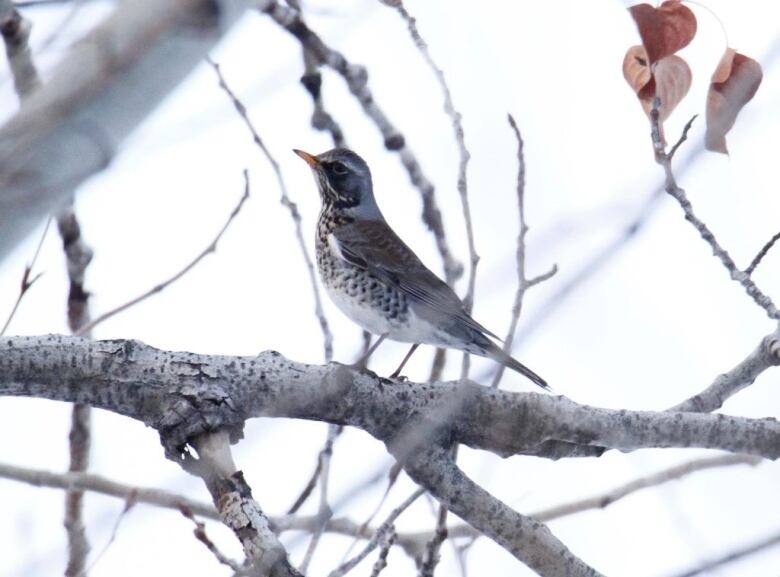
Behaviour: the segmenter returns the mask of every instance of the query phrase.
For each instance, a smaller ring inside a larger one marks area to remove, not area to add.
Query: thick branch
[[[504,456],[526,454],[557,458],[577,454],[578,445],[606,447],[626,451],[651,447],[710,448],[774,458],[780,457],[780,424],[773,419],[757,419],[693,413],[613,410],[580,405],[562,397],[495,390],[469,383],[419,383],[392,381],[335,364],[320,366],[291,362],[275,352],[266,352],[254,357],[234,357],[162,351],[135,341],[89,341],[75,337],[54,335],[42,337],[5,337],[0,340],[0,395],[15,395],[85,403],[137,419],[159,431],[170,456],[178,457],[191,438],[208,431],[227,429],[239,438],[245,418],[266,416],[308,419],[358,427],[384,441],[403,437],[428,439],[444,435],[447,439]]]
[[[774,332],[764,337],[756,349],[729,372],[719,375],[708,388],[670,409],[675,412],[712,412],[720,408],[727,399],[753,383],[760,374],[770,367],[780,364],[780,326]]]
[[[491,495],[464,474],[453,461],[448,450],[441,447],[432,446],[410,454],[402,464],[413,480],[428,488],[435,497],[449,510],[466,520],[475,528],[498,543],[528,566],[543,576],[596,576],[600,574],[572,554],[565,545],[556,538],[545,525],[534,519],[521,515]]]
[[[74,45],[44,86],[30,94],[18,113],[0,128],[0,245],[0,260],[43,218],[57,209],[78,184],[107,165],[119,144],[198,63],[240,13],[245,4],[240,0],[159,0],[154,2],[120,2],[111,17]]]

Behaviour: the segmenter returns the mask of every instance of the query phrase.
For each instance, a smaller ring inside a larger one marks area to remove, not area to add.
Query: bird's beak
[[[295,153],[308,163],[310,167],[315,168],[319,166],[320,162],[315,156],[301,150],[293,149],[294,154]]]

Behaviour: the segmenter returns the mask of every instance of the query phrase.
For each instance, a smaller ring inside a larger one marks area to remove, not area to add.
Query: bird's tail
[[[525,376],[535,384],[547,391],[553,391],[544,379],[527,367],[506,353],[491,341],[485,351],[486,356]]]

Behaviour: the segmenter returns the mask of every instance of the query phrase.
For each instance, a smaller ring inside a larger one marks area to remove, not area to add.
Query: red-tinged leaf
[[[692,82],[691,70],[683,59],[675,55],[668,56],[657,62],[651,71],[646,51],[643,46],[638,45],[629,48],[624,58],[623,67],[623,73],[626,80],[637,95],[645,112],[649,117],[652,110],[654,97],[658,96],[660,100],[659,117],[661,122],[667,119],[688,91]]]
[[[712,77],[707,100],[705,145],[708,150],[728,154],[725,136],[733,126],[739,113],[746,103],[752,99],[759,87],[763,76],[760,64],[751,58],[742,54],[731,48],[727,48]]]
[[[660,122],[664,122],[671,114],[676,107],[689,91],[692,81],[692,73],[685,60],[678,56],[672,55],[664,58],[657,62],[652,73],[655,86],[651,94],[646,88],[639,96],[645,111],[649,116],[652,110],[654,95],[660,99],[659,118]]]
[[[636,45],[629,48],[625,55],[622,69],[624,77],[634,92],[638,95],[642,92],[651,80],[651,75],[647,53],[645,49],[642,45]]]
[[[645,3],[632,6],[628,9],[636,23],[644,46],[646,50],[651,64],[673,54],[689,44],[695,35],[697,28],[697,21],[692,11],[678,0],[667,0],[657,8]]]

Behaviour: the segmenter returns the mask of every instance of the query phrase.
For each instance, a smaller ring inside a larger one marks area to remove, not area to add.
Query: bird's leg
[[[407,362],[415,351],[419,345],[419,343],[414,343],[411,347],[399,366],[389,378],[397,378],[400,374],[401,371]]]
[[[376,342],[372,345],[370,347],[363,356],[354,363],[353,367],[360,369],[366,368],[367,362],[370,357],[379,346],[387,337],[389,333],[385,333],[380,335]]]

